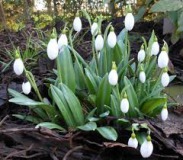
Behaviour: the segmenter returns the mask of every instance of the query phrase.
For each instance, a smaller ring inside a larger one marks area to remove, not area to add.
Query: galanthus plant
[[[167,68],[165,76],[165,67],[167,67],[168,51],[168,46],[165,41],[157,63],[157,52],[160,49],[155,49],[157,40],[154,31],[148,42],[142,37],[143,43],[138,56],[138,61],[130,58],[130,43],[128,39],[129,33],[134,24],[127,24],[130,22],[125,22],[126,27],[121,31],[117,37],[111,24],[108,25],[104,33],[101,31],[102,17],[98,17],[98,22],[94,21],[93,23],[86,11],[82,12],[88,19],[91,28],[92,44],[92,52],[93,56],[90,62],[85,61],[75,49],[73,43],[75,36],[82,28],[80,18],[77,16],[73,23],[73,28],[70,29],[69,34],[64,30],[59,39],[55,29],[54,29],[47,47],[47,56],[52,60],[56,59],[57,69],[53,71],[57,79],[48,79],[47,85],[49,97],[43,97],[39,91],[32,73],[26,70],[21,59],[20,53],[17,52],[16,58],[14,66],[21,67],[14,70],[17,75],[24,73],[31,87],[28,84],[25,94],[30,91],[36,93],[38,98],[34,100],[23,94],[9,88],[9,92],[13,97],[8,101],[21,105],[28,106],[34,114],[30,115],[14,115],[15,117],[30,121],[38,125],[35,127],[46,127],[52,129],[57,129],[64,132],[71,130],[98,131],[105,139],[116,141],[118,137],[118,133],[119,129],[125,129],[134,128],[131,124],[131,119],[136,118],[155,117],[161,114],[163,122],[168,118],[167,110],[164,106],[167,105],[167,98],[162,92],[169,81],[174,78],[167,76]],[[150,136],[148,131],[146,141],[140,143],[142,144],[140,151],[143,157],[149,157],[153,151],[153,147]],[[127,144],[131,147],[137,148],[139,139],[136,135],[139,130],[133,129],[131,138]],[[107,123],[108,117],[114,117],[113,123]],[[127,15],[126,19],[133,19],[131,14]],[[166,63],[163,61],[166,56]],[[145,128],[149,131],[148,127]],[[152,49],[154,50],[152,55]]]

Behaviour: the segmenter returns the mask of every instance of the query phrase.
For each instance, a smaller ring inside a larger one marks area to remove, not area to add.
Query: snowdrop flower
[[[155,55],[156,56],[159,52],[160,49],[159,44],[157,40],[157,37],[155,35],[155,40],[152,45],[151,51],[151,55]]]
[[[29,81],[28,81],[24,83],[23,81],[22,86],[22,90],[24,94],[28,95],[31,91],[31,85]]]
[[[113,86],[114,86],[118,83],[118,79],[117,68],[115,62],[111,62],[114,64],[112,64],[112,68],[108,76],[109,83]]]
[[[146,75],[144,71],[142,71],[144,70],[140,71],[139,76],[139,80],[142,82],[140,83],[145,83],[146,79]]]
[[[135,133],[133,132],[131,135],[130,139],[128,141],[128,146],[136,149],[138,146],[138,141],[137,141]]]
[[[158,57],[158,65],[160,68],[164,68],[168,66],[169,59],[168,54],[165,50],[163,46],[163,48],[161,52]]]
[[[133,29],[135,21],[134,19],[134,15],[133,17],[131,6],[129,6],[129,11],[125,17],[125,28],[129,31],[131,31]]]
[[[104,40],[101,34],[102,33],[99,33],[96,38],[95,41],[95,47],[96,51],[98,51],[102,50],[102,49],[104,45]]]
[[[68,39],[66,35],[66,31],[64,30],[60,36],[59,40],[58,41],[58,47],[60,51],[64,45],[67,46],[68,44]]]
[[[96,36],[98,29],[98,24],[95,20],[91,27],[91,34],[94,35],[95,34]]]
[[[127,98],[127,94],[125,93],[123,98],[120,103],[120,108],[123,113],[127,113],[129,109],[129,102]]]
[[[170,81],[170,78],[167,72],[167,70],[166,68],[161,77],[161,83],[163,87],[167,87]]]
[[[150,157],[153,151],[153,145],[151,141],[151,137],[149,136],[148,135],[147,140],[145,140],[141,146],[140,151],[141,154],[143,158],[146,158]]]
[[[80,32],[82,28],[82,24],[81,20],[79,16],[79,13],[77,13],[75,18],[73,22],[73,27],[76,32]]]
[[[140,62],[144,61],[145,57],[145,53],[144,46],[142,44],[140,51],[138,53],[138,58],[137,56],[138,62],[142,63]]]
[[[47,54],[50,60],[54,60],[58,55],[58,50],[59,52],[57,40],[56,36],[57,38],[56,34],[56,30],[54,29],[52,34],[51,37],[51,38],[47,46]]]
[[[168,110],[166,105],[165,105],[162,110],[161,113],[161,119],[164,121],[166,121],[168,117]]]
[[[24,69],[24,65],[22,59],[20,58],[16,58],[13,65],[13,68],[16,75],[21,75],[22,74]]]
[[[114,48],[117,42],[117,38],[115,32],[114,33],[114,29],[112,26],[109,34],[107,38],[107,41],[110,48]]]

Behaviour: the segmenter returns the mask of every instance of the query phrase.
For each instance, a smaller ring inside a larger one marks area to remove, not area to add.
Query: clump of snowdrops
[[[50,60],[56,60],[57,68],[54,72],[57,78],[55,79],[49,79],[48,92],[49,97],[43,97],[39,91],[34,77],[31,72],[27,71],[18,51],[16,53],[16,57],[13,65],[15,74],[20,75],[25,74],[27,81],[22,83],[22,94],[9,88],[9,93],[14,97],[8,101],[21,105],[28,106],[34,114],[30,115],[14,115],[15,117],[30,121],[38,125],[35,127],[46,127],[52,129],[57,129],[64,132],[70,130],[98,131],[105,139],[116,141],[118,137],[117,133],[118,129],[124,129],[131,130],[132,133],[127,145],[136,149],[141,143],[140,151],[142,156],[145,158],[149,157],[153,151],[153,145],[151,141],[150,130],[146,124],[131,124],[131,120],[134,118],[155,117],[160,114],[163,121],[168,118],[167,97],[161,92],[169,83],[172,78],[168,75],[168,46],[165,41],[161,49],[158,40],[153,31],[148,42],[142,37],[143,42],[137,56],[137,61],[134,59],[130,59],[130,43],[128,37],[134,26],[134,17],[129,6],[128,12],[125,18],[125,27],[117,37],[115,30],[111,24],[108,25],[104,32],[101,30],[102,20],[101,16],[97,17],[93,22],[86,11],[82,11],[83,15],[88,19],[91,28],[92,44],[92,52],[93,56],[90,62],[86,62],[74,48],[73,43],[78,34],[82,34],[82,22],[78,11],[73,23],[73,25],[68,34],[66,26],[59,37],[54,29],[47,47],[47,54]],[[37,100],[30,99],[27,95],[32,91],[36,93],[38,98]],[[147,130],[145,139],[140,131],[141,127]],[[108,117],[113,117],[111,122],[109,127],[107,121]]]

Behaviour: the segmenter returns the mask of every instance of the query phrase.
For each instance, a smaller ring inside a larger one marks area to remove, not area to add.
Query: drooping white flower
[[[127,113],[129,109],[129,102],[127,96],[127,94],[125,93],[123,98],[122,99],[120,103],[120,108],[123,113]]]
[[[155,55],[156,56],[159,52],[160,49],[159,44],[156,40],[155,42],[153,42],[151,50],[151,55]]]
[[[68,44],[68,39],[65,33],[65,31],[63,31],[63,32],[60,36],[59,41],[58,39],[58,43],[59,51],[64,45],[67,46]]]
[[[160,68],[164,68],[168,66],[169,59],[168,54],[166,51],[162,50],[158,57],[158,65]]]
[[[139,76],[139,80],[142,82],[140,83],[145,83],[146,79],[146,75],[144,71],[142,71],[144,70],[140,71]]]
[[[147,158],[150,157],[153,151],[153,145],[151,141],[151,138],[147,138],[147,140],[145,140],[141,146],[140,151],[141,154],[143,158]],[[149,135],[148,137],[150,137]]]
[[[73,22],[73,27],[76,32],[80,32],[82,28],[82,23],[80,18],[79,15],[76,15],[76,16]]]
[[[109,82],[112,86],[117,85],[118,81],[117,67],[116,66],[115,62],[112,62],[112,68],[108,76],[108,80]]]
[[[22,59],[20,58],[16,58],[13,65],[13,68],[16,75],[21,75],[22,74],[24,69],[24,65]]]
[[[94,22],[91,27],[91,34],[94,35],[95,33],[95,36],[98,32],[98,23],[96,22]]]
[[[133,29],[134,25],[135,22],[134,17],[132,13],[127,13],[127,15],[125,17],[125,28],[129,31],[131,31]]]
[[[161,77],[161,84],[164,86],[162,87],[167,87],[170,81],[170,78],[167,72],[163,72],[162,76]]]
[[[168,112],[167,107],[163,107],[162,111],[161,112],[161,119],[164,121],[166,121],[168,117]]]
[[[31,85],[29,81],[28,81],[24,83],[23,81],[22,86],[22,90],[24,94],[28,95],[31,91]]]
[[[95,40],[95,49],[98,51],[102,50],[102,49],[104,45],[104,40],[101,34],[97,35],[97,36]]]
[[[114,48],[117,42],[117,38],[115,32],[114,33],[114,28],[112,27],[110,32],[107,38],[107,41],[110,48]]]
[[[139,52],[138,53],[138,58],[137,56],[138,62],[140,62],[140,63],[144,61],[145,57],[145,50],[141,48]]]
[[[53,38],[51,38],[47,46],[47,54],[49,58],[49,59],[54,60],[56,57],[57,59],[59,49],[58,46],[57,39],[55,38],[51,39]]]
[[[128,141],[128,146],[136,149],[138,146],[138,142],[136,138],[135,133],[132,133],[132,134],[129,140]]]

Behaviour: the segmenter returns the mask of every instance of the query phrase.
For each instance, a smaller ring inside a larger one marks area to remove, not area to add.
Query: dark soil
[[[105,140],[96,133],[92,132],[82,133],[84,132],[70,133],[66,134],[43,128],[35,129],[33,125],[24,121],[14,118],[10,115],[17,113],[24,113],[29,114],[29,110],[26,108],[18,106],[8,103],[8,99],[7,88],[12,88],[21,91],[21,83],[25,77],[17,77],[12,71],[12,64],[3,72],[1,72],[0,79],[0,139],[0,159],[5,160],[23,160],[27,159],[34,160],[77,160],[107,160],[134,159],[138,160],[142,159],[138,150],[132,149],[126,146],[130,133],[122,130],[118,130],[120,136],[117,142],[110,142]],[[164,159],[168,160],[181,159],[183,158],[183,112],[181,107],[172,110],[170,114],[169,120],[163,123],[159,119],[153,120],[146,120],[142,121],[136,120],[133,121],[141,123],[145,122],[148,123],[152,131],[152,136],[154,147],[154,152],[150,159],[154,160]],[[183,46],[182,47],[183,41],[182,40],[173,46],[169,41],[170,35],[166,36],[162,35],[162,23],[146,22],[137,23],[137,24],[131,34],[136,36],[130,38],[133,40],[132,47],[132,52],[136,55],[141,45],[142,41],[140,36],[144,36],[148,40],[153,29],[158,37],[158,38],[167,40],[170,46],[170,57],[171,61],[170,65],[172,74],[177,74],[179,79],[178,83],[182,83],[183,79],[183,56],[182,52]],[[26,36],[28,32],[32,32],[31,28],[15,33],[0,32],[0,60],[6,63],[10,61],[10,59],[6,52],[5,48],[10,50],[13,48],[12,44],[21,48],[24,49],[26,44]],[[44,55],[45,51],[43,51],[39,59],[37,64],[32,71],[35,75],[40,87],[42,87],[42,83],[41,79],[50,73],[47,71],[54,67],[54,64],[49,61]],[[84,58],[89,58],[91,51],[91,43],[87,32],[84,38],[86,41],[77,45],[77,49]],[[124,18],[119,18],[112,22],[116,29],[117,34],[121,31]],[[58,30],[64,25],[61,23],[56,26]],[[84,34],[87,29],[87,22],[85,26]],[[103,24],[106,26],[107,22]]]

